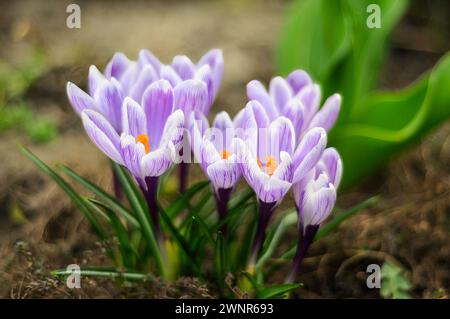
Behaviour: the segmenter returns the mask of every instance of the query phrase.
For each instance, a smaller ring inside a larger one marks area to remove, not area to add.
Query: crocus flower
[[[334,94],[327,99],[319,111],[320,101],[320,89],[319,85],[315,84],[307,73],[302,70],[295,70],[285,78],[278,76],[271,80],[268,92],[261,82],[254,80],[247,84],[247,95],[250,100],[257,100],[262,104],[268,115],[271,121],[280,116],[284,116],[291,119],[297,138],[303,135],[310,129],[314,127],[321,127],[328,131],[332,128],[337,119],[340,108],[341,98],[339,94]]]
[[[205,173],[211,181],[216,199],[219,218],[223,219],[227,212],[228,202],[234,187],[238,181],[241,175],[239,164],[237,162],[237,157],[233,145],[233,140],[235,136],[234,125],[227,112],[219,112],[216,116],[210,129],[209,124],[205,116],[201,112],[191,113],[190,127],[191,137],[191,144],[194,155]],[[223,226],[222,230],[226,230]]]
[[[108,63],[103,74],[93,65],[89,68],[88,83],[88,94],[71,82],[67,82],[67,92],[69,100],[76,113],[80,114],[85,109],[91,109],[101,113],[113,126],[118,133],[122,132],[121,106],[125,97],[130,97],[136,101],[141,102],[144,92],[151,84],[160,79],[165,79],[169,82],[176,93],[177,104],[181,103],[181,108],[195,108],[207,115],[220,85],[223,71],[223,56],[221,50],[214,49],[206,53],[197,64],[193,64],[187,56],[175,56],[171,65],[164,65],[149,51],[144,49],[139,52],[137,61],[130,60],[122,53],[116,53]],[[181,95],[180,92],[185,92],[186,87],[197,86],[197,93],[201,99],[201,103],[195,103],[189,102],[189,96]],[[175,90],[177,86],[184,87]]]
[[[250,101],[245,108],[245,113],[235,120],[244,130],[236,135],[240,136],[235,140],[237,153],[243,176],[255,192],[259,202],[259,223],[253,247],[252,263],[254,262],[263,242],[267,225],[275,209],[289,190],[294,180],[303,178],[316,164],[326,146],[326,131],[322,128],[314,128],[305,133],[296,148],[296,136],[292,122],[287,117],[281,116],[271,122],[263,106],[258,101]]]
[[[333,148],[328,148],[323,153],[320,160],[312,170],[301,180],[293,186],[293,191],[298,214],[299,239],[295,256],[293,269],[288,278],[289,283],[294,280],[303,259],[319,228],[321,223],[329,216],[334,206],[336,199],[336,189],[338,188],[342,174],[342,163],[338,152]]]
[[[182,110],[175,110],[174,97],[174,92],[169,82],[165,80],[158,80],[149,86],[144,92],[141,105],[128,96],[124,99],[121,109],[123,131],[120,136],[110,122],[100,113],[94,110],[88,109],[83,110],[81,114],[83,124],[88,135],[97,147],[114,161],[126,167],[136,179],[147,198],[149,209],[157,228],[159,224],[156,203],[156,189],[159,176],[168,170],[172,164],[181,146],[184,124],[184,115]]]
[[[129,97],[141,104],[146,89],[157,80],[164,79],[169,83],[174,93],[174,99],[176,107],[183,110],[187,120],[190,114],[195,109],[207,115],[217,93],[221,80],[223,69],[223,58],[221,50],[215,49],[206,53],[197,64],[193,64],[187,56],[176,56],[170,65],[164,65],[149,50],[141,50],[136,61],[130,60],[122,53],[116,53],[108,63],[103,74],[93,65],[89,68],[88,85],[88,94],[71,82],[67,82],[67,93],[70,102],[75,111],[79,114],[86,109],[94,110],[102,114],[119,134],[123,133],[122,105],[125,98]],[[182,161],[181,167],[180,188],[184,190],[186,182],[187,168]],[[115,187],[116,195],[120,196],[120,189]],[[189,156],[190,152],[184,155]]]

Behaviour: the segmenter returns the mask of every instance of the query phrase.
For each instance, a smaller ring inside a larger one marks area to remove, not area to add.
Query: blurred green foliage
[[[42,143],[47,142],[55,138],[57,134],[56,126],[54,122],[42,116],[37,116],[30,106],[25,100],[24,96],[28,88],[42,75],[45,70],[45,63],[43,55],[38,52],[33,52],[28,58],[16,66],[0,61],[0,133],[10,129],[21,129],[34,143]]]
[[[404,271],[399,267],[387,262],[383,264],[381,271],[381,286],[380,293],[383,298],[406,299],[412,298],[411,297],[408,292],[411,288],[411,284],[408,279],[404,275]]]
[[[387,46],[392,31],[408,7],[408,0],[338,0],[334,1],[318,0],[295,1],[288,15],[282,31],[278,51],[277,63],[280,73],[286,74],[297,68],[305,69],[321,84],[325,97],[337,91],[343,95],[343,104],[337,125],[330,133],[330,141],[341,153],[346,170],[344,175],[343,186],[348,187],[358,182],[384,164],[394,154],[414,142],[430,129],[446,120],[450,115],[450,54],[445,55],[432,70],[406,88],[395,92],[379,92],[375,90],[387,51]],[[380,9],[381,28],[367,28],[367,20],[374,12],[366,10],[370,4],[378,4]]]

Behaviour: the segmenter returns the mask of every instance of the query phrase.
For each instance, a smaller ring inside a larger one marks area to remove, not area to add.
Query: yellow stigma
[[[265,160],[264,164],[258,159],[257,161],[258,165],[262,171],[267,173],[270,176],[272,176],[275,171],[277,167],[277,163],[275,157],[270,155],[266,157]]]
[[[142,143],[144,145],[146,154],[148,154],[150,150],[149,144],[149,140],[147,135],[145,134],[141,134],[136,137],[136,142]]]
[[[223,150],[221,153],[221,158],[224,159],[228,159],[229,156],[231,156],[231,153],[226,150]]]

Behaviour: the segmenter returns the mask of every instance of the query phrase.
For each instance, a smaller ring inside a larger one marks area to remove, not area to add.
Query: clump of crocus
[[[250,263],[251,265],[255,263],[265,238],[266,228],[276,208],[289,190],[294,180],[303,178],[316,164],[326,146],[326,131],[321,128],[314,128],[305,133],[301,140],[297,144],[294,128],[290,119],[281,115],[271,122],[262,105],[256,101],[250,101],[245,108],[245,112],[236,120],[242,128],[241,136],[236,139],[237,151],[243,176],[256,193],[259,204],[259,221],[254,241]]]
[[[122,132],[120,137],[112,125],[103,115],[96,111],[88,109],[81,111],[83,124],[88,135],[100,150],[117,163],[126,167],[136,179],[145,195],[148,203],[149,210],[157,232],[159,232],[159,220],[156,201],[156,193],[158,177],[168,170],[173,163],[181,146],[184,124],[184,115],[182,109],[174,110],[174,93],[168,81],[164,80],[158,80],[149,86],[144,92],[141,105],[129,97],[125,98],[121,107],[122,119]]]
[[[217,204],[217,209],[220,220],[224,219],[226,215],[228,207],[228,203],[232,192],[241,175],[240,167],[237,162],[237,156],[234,148],[233,141],[236,135],[234,124],[227,112],[221,112],[216,115],[211,128],[205,116],[201,112],[191,113],[190,127],[191,137],[191,145],[196,159],[200,164],[204,172],[208,177],[212,184],[213,189]],[[225,232],[225,225],[221,229]]]
[[[342,174],[342,164],[341,159],[337,151],[333,148],[329,148],[324,151],[320,160],[312,170],[298,182],[293,186],[293,190],[298,216],[298,222],[299,234],[296,254],[294,258],[293,268],[287,280],[289,282],[293,282],[299,270],[301,264],[309,247],[313,240],[321,224],[330,214],[334,206],[336,199],[336,191],[339,185]]]
[[[116,53],[108,63],[103,74],[93,64],[89,69],[88,84],[88,94],[69,81],[67,85],[67,93],[74,110],[79,114],[86,109],[94,110],[102,114],[119,135],[123,132],[122,105],[125,97],[129,97],[141,104],[145,90],[154,82],[161,79],[167,80],[172,88],[177,108],[183,109],[187,120],[192,110],[197,110],[207,115],[220,86],[223,70],[223,58],[221,50],[215,49],[208,52],[195,65],[187,56],[179,55],[174,57],[171,64],[165,65],[149,51],[144,49],[139,52],[139,56],[136,61],[130,60],[122,53]],[[184,190],[186,182],[187,167],[181,164],[182,168],[180,179],[180,189]]]

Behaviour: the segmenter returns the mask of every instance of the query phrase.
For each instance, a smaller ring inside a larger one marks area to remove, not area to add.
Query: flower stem
[[[158,209],[157,200],[158,177],[145,177],[145,186],[141,185],[142,192],[143,192],[146,200],[149,211],[150,216],[154,227],[156,237],[161,244],[163,239],[161,230],[159,213]]]
[[[271,217],[276,207],[276,202],[268,203],[263,202],[259,200],[259,217],[257,229],[253,242],[252,251],[250,262],[250,267],[253,268],[256,263],[257,259],[260,252],[265,239],[266,234],[266,230]]]
[[[179,163],[179,191],[182,195],[186,190],[187,186],[188,170],[189,169],[188,164],[183,161]]]
[[[232,188],[228,188],[226,189],[222,188],[218,188],[217,191],[214,192],[217,206],[217,209],[219,217],[219,222],[222,222],[226,216],[228,211],[228,204],[231,196],[232,190]],[[227,230],[227,226],[226,224],[222,224],[220,229],[222,232],[224,236],[226,236]]]
[[[313,241],[316,234],[319,228],[319,225],[310,225],[306,226],[304,233],[303,231],[303,227],[304,226],[300,225],[300,234],[298,240],[296,255],[294,256],[293,265],[292,269],[286,280],[286,283],[292,283],[295,281],[301,266],[303,260],[309,247]]]

